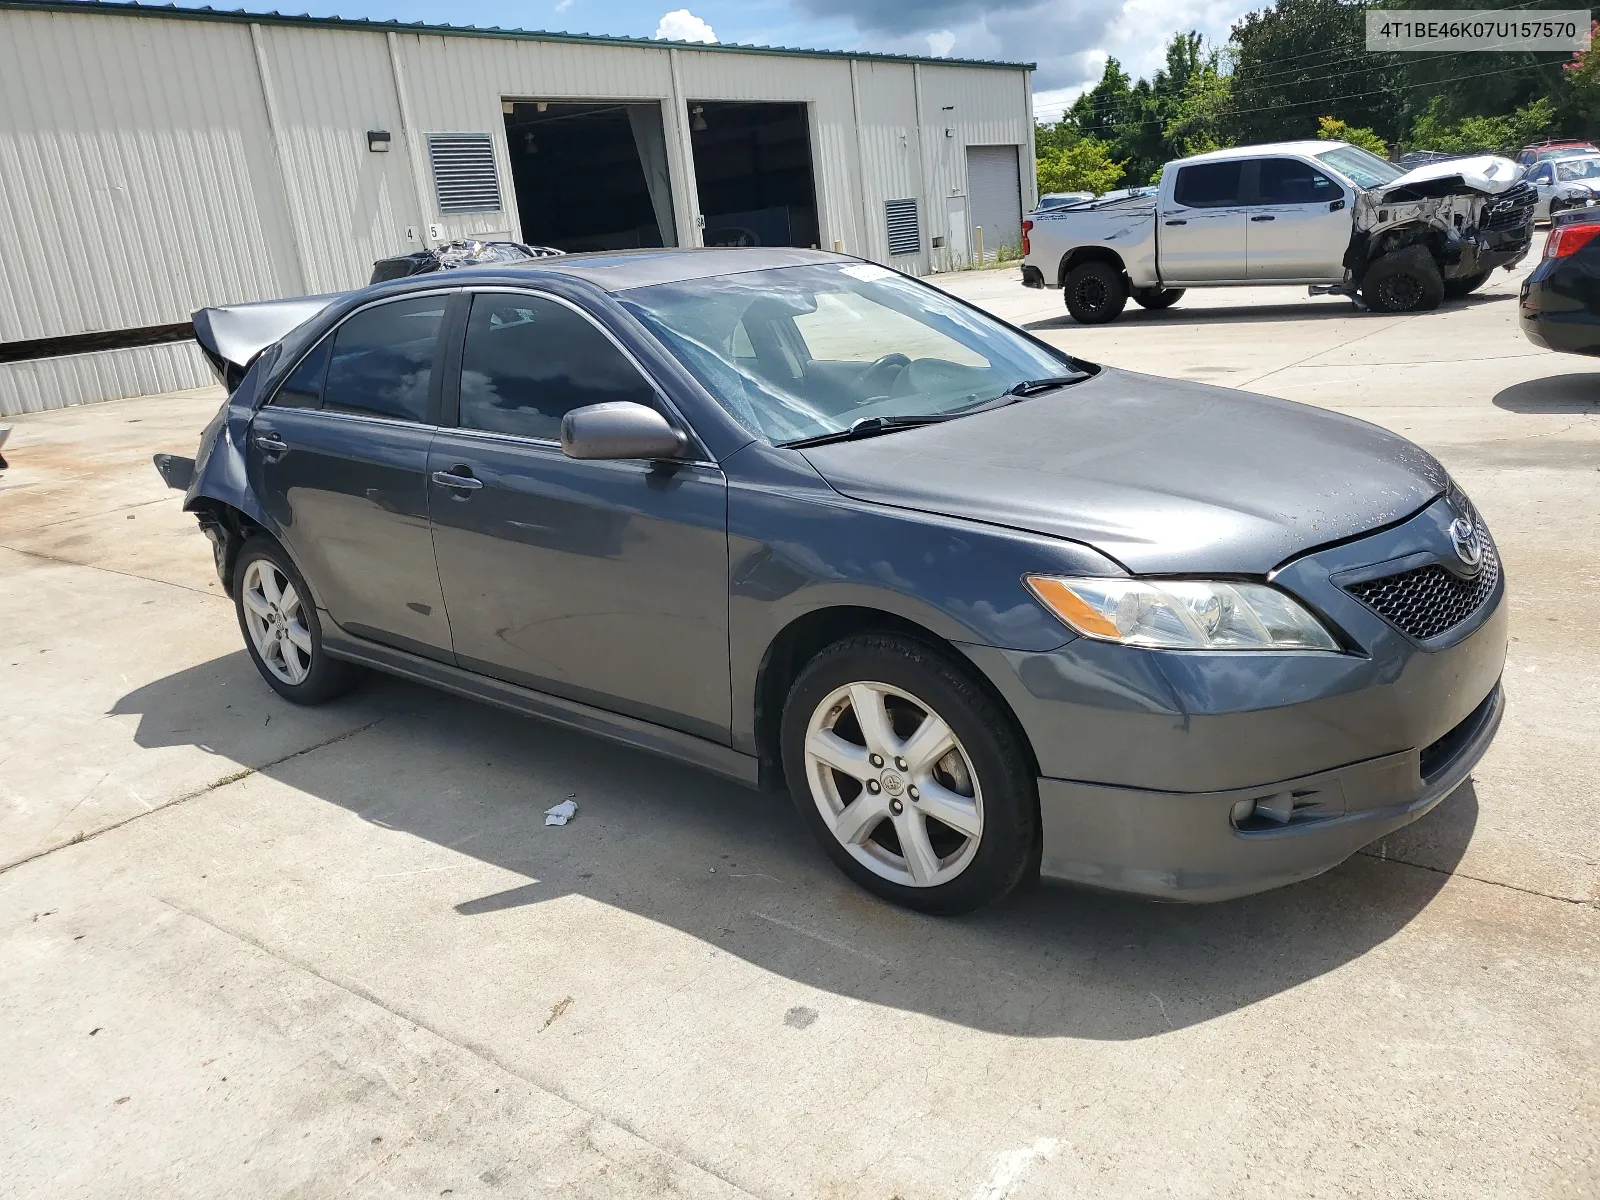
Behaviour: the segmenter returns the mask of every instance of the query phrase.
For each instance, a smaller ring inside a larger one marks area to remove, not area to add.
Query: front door
[[[485,292],[473,296],[461,354],[457,429],[442,428],[429,453],[434,544],[458,662],[467,669],[726,743],[729,736],[726,481],[715,464],[570,460],[558,443],[561,418],[574,408],[617,399],[662,406],[659,395],[628,356],[593,320],[562,300],[527,293]]]
[[[282,540],[331,619],[351,634],[448,661],[451,639],[434,560],[428,514],[427,453],[434,436],[435,359],[449,295],[435,294],[386,302],[358,310],[327,335],[301,361],[253,419],[247,456],[256,492],[277,523]]]
[[[1241,183],[1242,160],[1224,160],[1179,167],[1171,199],[1164,196],[1158,215],[1157,239],[1159,268],[1163,283],[1170,286],[1198,283],[1244,280],[1246,269],[1246,210]]]
[[[1260,160],[1256,193],[1249,208],[1247,231],[1248,274],[1250,279],[1336,282],[1343,278],[1343,261],[1352,236],[1351,198],[1331,177],[1298,159],[1270,158]]]

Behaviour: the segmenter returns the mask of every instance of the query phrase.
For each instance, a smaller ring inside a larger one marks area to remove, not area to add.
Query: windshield
[[[1082,373],[1080,365],[933,288],[881,266],[857,261],[777,268],[652,286],[623,292],[619,297],[726,409],[752,431],[777,444],[844,432],[863,418],[941,417],[1002,397],[1022,382]]]
[[[1556,163],[1557,180],[1566,181],[1594,178],[1600,175],[1600,156],[1571,161],[1565,161]]]
[[[1405,172],[1369,151],[1353,146],[1343,146],[1315,155],[1319,160],[1344,176],[1359,187],[1366,188],[1380,187],[1397,179]]]

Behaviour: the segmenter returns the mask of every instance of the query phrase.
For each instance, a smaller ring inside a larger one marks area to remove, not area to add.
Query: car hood
[[[1445,160],[1420,166],[1375,190],[1383,192],[1386,198],[1390,192],[1416,190],[1420,194],[1436,195],[1442,193],[1427,186],[1443,184],[1451,190],[1468,190],[1495,196],[1516,185],[1522,177],[1523,169],[1510,159],[1494,155],[1480,155],[1470,157]]]
[[[1448,487],[1447,474],[1434,458],[1407,440],[1357,419],[1271,397],[1105,368],[1088,380],[1039,397],[948,422],[804,449],[805,456],[833,489],[861,500],[1028,530],[1089,544],[1135,573],[1209,573],[1259,575],[1306,551],[1413,515]]]

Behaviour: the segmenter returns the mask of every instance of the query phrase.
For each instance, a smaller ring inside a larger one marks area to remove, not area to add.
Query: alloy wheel
[[[947,722],[923,702],[903,690],[878,682],[857,682],[834,690],[815,708],[807,728],[804,746],[807,781],[819,812],[834,837],[858,862],[883,878],[907,887],[929,888],[948,883],[968,867],[980,845],[983,827],[983,796],[969,756]]]
[[[1076,289],[1076,299],[1084,309],[1099,313],[1105,309],[1108,299],[1108,290],[1102,280],[1090,277],[1080,280]]]
[[[248,630],[259,659],[276,678],[289,685],[300,685],[309,676],[313,659],[313,643],[300,598],[293,584],[277,566],[265,557],[249,561],[242,580],[242,602]]]
[[[1378,290],[1385,310],[1393,312],[1411,311],[1422,301],[1422,284],[1410,274],[1397,274],[1381,281]]]

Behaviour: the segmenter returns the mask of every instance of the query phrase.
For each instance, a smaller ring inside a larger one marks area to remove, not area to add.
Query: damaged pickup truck
[[[1513,267],[1529,251],[1537,193],[1510,159],[1484,156],[1437,162],[1406,172],[1365,150],[1341,142],[1301,141],[1227,149],[1167,163],[1156,194],[1081,203],[1033,213],[1024,224],[1022,282],[1029,287],[1062,287],[1068,311],[1082,324],[1115,320],[1130,298],[1147,309],[1169,308],[1189,287],[1307,284],[1312,294],[1343,294],[1377,312],[1432,310],[1446,296],[1462,296],[1481,286],[1496,267]]]

